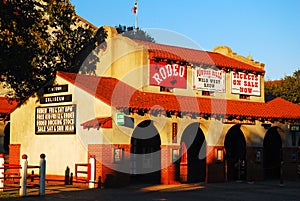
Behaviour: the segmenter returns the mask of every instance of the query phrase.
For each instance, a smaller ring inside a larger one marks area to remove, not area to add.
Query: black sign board
[[[54,86],[49,86],[44,88],[44,93],[47,94],[55,93],[68,92],[68,85],[58,85]]]
[[[76,132],[76,105],[74,104],[72,105],[55,106],[47,107],[37,107],[36,110],[35,129],[35,133],[38,134],[75,134]]]
[[[295,132],[300,132],[300,125],[290,125],[290,131]]]
[[[62,96],[57,96],[43,97],[40,99],[40,103],[42,104],[55,103],[68,102],[72,102],[72,95],[60,95]]]

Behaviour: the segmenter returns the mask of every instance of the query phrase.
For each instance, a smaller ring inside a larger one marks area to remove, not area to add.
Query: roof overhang
[[[97,118],[93,119],[81,124],[82,127],[83,125],[83,129],[88,129],[92,128],[96,129],[105,128],[112,128],[112,117],[100,117],[102,118]]]

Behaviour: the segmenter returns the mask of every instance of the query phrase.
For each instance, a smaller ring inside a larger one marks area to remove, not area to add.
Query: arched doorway
[[[189,183],[205,181],[206,175],[206,142],[204,134],[199,127],[199,123],[193,123],[187,127],[183,133],[181,141],[181,149],[180,172],[180,178],[181,182],[187,182]]]
[[[224,143],[225,148],[226,152],[227,175],[227,177],[228,181],[233,180],[242,180],[246,179],[246,141],[243,133],[240,128],[241,125],[234,125],[234,126],[230,128],[226,135]]]
[[[264,168],[264,175],[266,179],[279,179],[280,177],[280,171],[282,156],[282,140],[280,135],[278,131],[279,127],[271,127],[267,132],[264,138],[263,146],[264,148],[264,164],[263,162]]]
[[[161,140],[158,132],[151,120],[147,120],[142,122],[134,129],[131,140],[131,178],[132,182],[153,183],[160,183],[161,175],[161,151],[160,153]]]

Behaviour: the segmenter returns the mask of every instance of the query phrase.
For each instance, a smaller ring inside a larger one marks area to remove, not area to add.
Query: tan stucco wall
[[[39,164],[39,157],[42,152],[46,155],[47,165],[47,174],[64,175],[64,171],[68,165],[71,172],[74,172],[75,163],[86,163],[88,158],[87,147],[89,143],[102,143],[102,130],[92,129],[88,131],[88,129],[84,129],[79,125],[96,117],[106,117],[111,116],[111,110],[109,106],[98,100],[89,94],[78,88],[74,89],[73,85],[58,77],[55,84],[69,84],[69,92],[64,93],[44,95],[47,96],[69,94],[73,94],[73,101],[70,103],[48,104],[40,104],[36,97],[29,98],[26,103],[25,103],[11,114],[11,123],[11,144],[21,144],[21,155],[27,153],[29,164]],[[71,104],[76,104],[76,134],[58,134],[36,135],[35,132],[35,108],[38,107],[66,105],[70,105]]]
[[[100,59],[96,66],[96,75],[101,76],[113,77],[119,79],[135,88],[139,89],[147,83],[148,77],[148,53],[147,49],[142,46],[138,45],[129,39],[119,35],[107,40],[107,47],[104,52],[102,49],[98,55]]]
[[[140,90],[147,92],[162,93],[167,93],[165,92],[160,92],[160,86],[155,86],[149,85],[149,77],[150,69],[149,71],[150,64],[149,55],[147,47],[138,44],[129,38],[118,35],[107,40],[107,48],[99,52],[98,56],[100,60],[96,66],[96,76],[102,76],[113,77],[118,79]],[[187,88],[185,89],[175,88],[172,93],[177,95],[192,96],[210,98],[218,98],[231,100],[235,100],[259,102],[264,102],[264,76],[260,75],[261,96],[251,96],[249,100],[241,100],[238,94],[231,94],[231,77],[230,72],[226,72],[226,93],[215,92],[213,96],[202,96],[202,91],[197,90],[193,90],[193,74],[191,66],[187,66]]]
[[[215,118],[207,119],[201,118],[193,119],[189,117],[184,117],[180,118],[175,116],[168,118],[162,115],[154,116],[147,114],[141,116],[137,114],[129,115],[129,116],[134,118],[134,128],[127,128],[123,126],[119,126],[114,124],[114,137],[109,138],[113,144],[130,144],[131,136],[135,128],[142,122],[148,120],[152,120],[160,136],[162,145],[179,145],[183,134],[186,128],[190,125],[194,123],[200,123],[199,127],[203,132],[205,136],[206,142],[208,146],[224,146],[225,137],[231,127],[237,124],[223,124],[221,120],[213,119]],[[243,133],[248,147],[263,147],[263,141],[266,134],[268,130],[263,127],[261,121],[255,121],[255,125],[241,125],[241,130]],[[284,132],[280,134],[282,139],[283,147],[290,147],[292,143],[291,142],[291,138],[288,137],[290,132],[286,124],[274,123],[272,127],[277,126]],[[178,123],[177,143],[172,143],[172,123]]]

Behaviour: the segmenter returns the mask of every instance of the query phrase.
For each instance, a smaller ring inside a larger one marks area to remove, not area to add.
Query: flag
[[[137,3],[134,3],[136,4],[132,7],[131,11],[135,14],[137,13],[137,9],[138,9]]]

